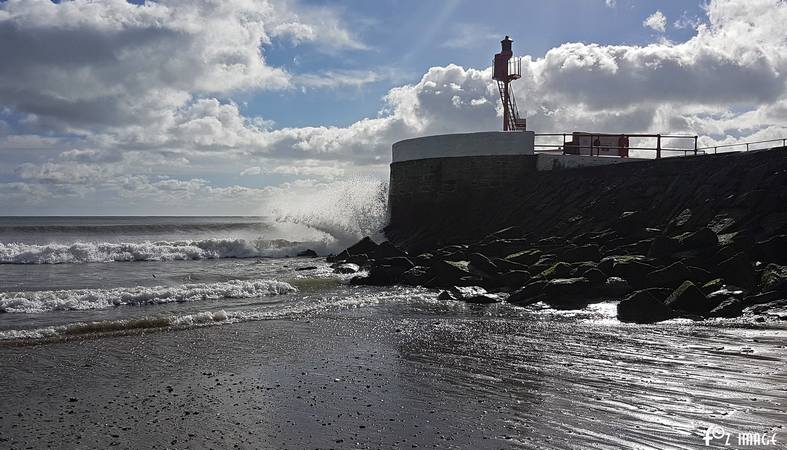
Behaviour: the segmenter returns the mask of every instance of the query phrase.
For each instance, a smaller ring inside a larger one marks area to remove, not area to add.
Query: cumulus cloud
[[[666,31],[667,20],[665,16],[662,12],[657,10],[657,11],[646,18],[643,22],[643,26],[644,26],[658,32],[663,33]]]
[[[490,68],[466,68],[455,65],[430,68],[417,82],[393,88],[385,96],[380,114],[345,126],[275,127],[268,118],[246,117],[231,96],[241,90],[294,89],[283,70],[267,64],[263,49],[273,38],[298,43],[318,41],[321,33],[337,33],[337,48],[353,51],[363,48],[349,32],[344,40],[338,15],[323,25],[311,17],[287,13],[293,4],[246,0],[190,2],[169,0],[138,6],[117,0],[98,3],[79,0],[58,5],[44,0],[13,0],[0,5],[0,48],[13,63],[0,65],[0,116],[11,114],[24,118],[25,133],[0,125],[0,151],[53,150],[54,157],[38,157],[0,168],[10,178],[0,185],[0,192],[39,199],[43,194],[89,196],[99,191],[140,204],[175,205],[190,197],[218,211],[235,204],[236,211],[246,211],[255,195],[261,205],[274,189],[237,186],[235,177],[259,175],[286,179],[286,189],[299,189],[298,181],[320,185],[358,171],[383,178],[390,159],[390,144],[398,140],[427,134],[500,129],[501,110]],[[513,84],[522,115],[527,115],[530,128],[542,133],[585,130],[616,132],[682,132],[702,135],[701,144],[709,145],[748,138],[761,139],[786,136],[787,100],[787,44],[782,24],[787,21],[787,4],[777,0],[714,0],[707,4],[705,24],[698,22],[694,36],[680,44],[663,41],[641,46],[567,43],[551,49],[542,56],[523,58],[522,79]],[[329,85],[363,73],[334,72]],[[30,37],[39,34],[56,43],[51,49]],[[321,81],[304,76],[305,85],[322,88]],[[212,183],[206,173],[227,177],[223,183]],[[51,137],[50,131],[69,131],[68,137]],[[11,206],[10,194],[0,200],[2,206]]]

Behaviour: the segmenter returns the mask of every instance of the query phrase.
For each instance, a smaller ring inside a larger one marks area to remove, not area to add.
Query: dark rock
[[[514,271],[528,271],[528,266],[503,259],[499,258],[493,258],[492,263],[497,267],[498,267],[501,272]]]
[[[339,254],[334,256],[330,256],[326,258],[326,261],[330,263],[339,262],[343,262],[347,260],[350,256],[350,254],[346,250],[341,251]]]
[[[717,235],[713,231],[708,228],[702,228],[694,232],[688,232],[677,236],[681,250],[705,249],[717,245],[719,241]]]
[[[711,317],[718,317],[731,318],[740,316],[747,305],[745,300],[738,297],[730,297],[720,303],[707,314]]]
[[[770,262],[782,264],[787,264],[787,235],[781,234],[772,237],[764,241],[757,242],[755,246],[755,251],[758,257],[767,262]]]
[[[507,256],[504,258],[508,261],[529,266],[538,262],[541,256],[542,252],[537,249],[527,249]]]
[[[674,292],[674,289],[666,288],[648,288],[641,290],[649,293],[664,303],[670,295]]]
[[[399,267],[403,268],[404,270],[408,270],[416,265],[408,258],[399,256],[400,257],[389,257],[381,259],[376,260],[377,264],[386,266]]]
[[[372,251],[368,253],[370,258],[375,259],[383,259],[390,258],[403,257],[407,256],[407,253],[403,251],[388,241],[385,241],[380,244]],[[351,250],[350,253],[354,253]],[[367,253],[366,251],[361,253]]]
[[[615,298],[621,298],[631,292],[632,288],[627,281],[621,278],[617,277],[608,277],[605,281],[603,287],[601,287],[600,293],[604,296]]]
[[[360,254],[356,255],[349,255],[343,262],[356,264],[361,267],[362,267],[368,264],[369,260],[366,254]]]
[[[294,269],[297,271],[303,271],[314,270],[318,268],[317,266],[304,266]]]
[[[664,259],[668,258],[679,250],[680,246],[679,242],[677,239],[664,236],[658,236],[653,239],[650,244],[650,247],[647,253],[648,257],[660,259]]]
[[[551,306],[557,308],[574,308],[586,305],[591,298],[591,282],[586,278],[580,277],[578,278],[550,279],[545,286],[543,292],[547,297],[546,302]]]
[[[756,275],[753,266],[746,256],[744,252],[739,252],[734,256],[719,263],[717,273],[729,283],[749,288],[753,286],[756,282]]]
[[[771,291],[775,291],[783,294],[787,294],[787,267],[780,265],[771,263],[766,266],[761,275],[760,287],[763,292]]]
[[[522,270],[514,270],[512,271],[504,272],[497,277],[496,282],[499,286],[511,288],[518,288],[525,285],[530,281],[531,277],[530,272]]]
[[[589,244],[573,248],[572,248],[564,252],[561,258],[567,262],[592,261],[599,261],[601,258],[599,247],[597,244]]]
[[[699,284],[708,282],[713,278],[712,274],[707,270],[700,267],[692,266],[687,266],[692,275],[690,279],[694,282]]]
[[[559,262],[554,264],[550,267],[544,270],[540,273],[538,275],[539,278],[548,280],[552,279],[563,278],[567,277],[571,274],[572,270],[572,266],[564,262]]]
[[[620,277],[628,281],[630,285],[636,289],[647,287],[647,275],[657,269],[653,266],[635,259],[630,260],[619,260],[614,263],[610,275]]]
[[[415,264],[423,266],[429,266],[431,261],[434,256],[432,253],[421,253],[412,259]]]
[[[333,272],[340,274],[352,274],[357,272],[361,269],[357,264],[351,263],[341,263],[334,268]]]
[[[455,286],[450,289],[452,296],[458,300],[470,303],[485,304],[496,303],[502,301],[501,296],[489,293],[483,288],[476,286],[461,287]]]
[[[681,285],[684,281],[693,279],[693,275],[689,268],[682,262],[678,261],[666,267],[651,272],[647,274],[647,281],[654,287],[662,287],[675,288]]]
[[[674,312],[661,301],[647,291],[638,291],[633,293],[620,302],[617,307],[617,319],[623,322],[630,322],[643,324],[648,323],[654,323],[670,319],[674,317]]]
[[[497,231],[489,234],[481,240],[487,242],[502,239],[513,239],[522,238],[524,235],[524,231],[521,227],[517,226],[511,226]]]
[[[629,235],[633,234],[644,226],[645,218],[641,212],[637,211],[626,211],[621,214],[614,226],[615,231],[623,235]]]
[[[361,284],[377,286],[386,286],[400,283],[402,280],[402,276],[408,269],[408,267],[384,265],[375,265],[370,268],[368,276],[361,280],[355,281],[356,277],[351,280],[351,284]]]
[[[722,288],[724,284],[723,278],[717,278],[709,281],[702,285],[701,290],[706,294],[716,291]]]
[[[295,256],[302,257],[316,257],[320,256],[313,250],[311,249],[307,249],[305,250],[300,252]]]
[[[442,286],[450,286],[460,284],[461,279],[471,275],[467,268],[468,263],[464,261],[457,262],[453,261],[446,261],[437,259],[432,262],[430,273],[437,285]]]
[[[508,302],[519,306],[524,306],[544,300],[546,296],[543,292],[544,288],[547,284],[547,281],[543,280],[532,282],[513,292],[507,299]]]
[[[593,286],[598,286],[604,284],[607,279],[606,274],[600,270],[596,268],[590,268],[582,273],[581,276],[589,280]]]
[[[349,247],[345,250],[349,255],[364,254],[371,254],[376,250],[378,246],[369,236],[365,237],[355,244]]]
[[[528,246],[528,241],[525,239],[499,239],[489,242],[481,242],[471,246],[468,250],[475,253],[480,253],[492,257],[503,257],[519,251]]]
[[[499,271],[498,267],[487,257],[485,255],[478,253],[472,253],[469,257],[468,271],[471,273],[486,279],[491,279],[496,278]]]
[[[453,295],[451,292],[443,290],[438,296],[437,299],[440,300],[457,300]]]
[[[608,256],[602,259],[599,263],[597,267],[608,276],[612,274],[612,270],[616,262],[621,262],[640,261],[644,262],[646,260],[645,256],[641,255],[614,255],[612,256]]]
[[[669,296],[665,302],[667,306],[674,310],[684,311],[689,313],[703,315],[707,313],[716,306],[709,302],[705,294],[690,281],[685,281]]]
[[[416,286],[429,284],[430,280],[428,276],[428,268],[423,266],[415,266],[401,274],[401,278],[404,283],[410,285]]]

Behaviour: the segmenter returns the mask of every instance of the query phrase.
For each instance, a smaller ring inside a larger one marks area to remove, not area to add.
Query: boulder
[[[643,324],[648,323],[654,323],[670,319],[674,317],[674,312],[661,301],[647,291],[636,291],[620,302],[617,307],[617,318],[622,322],[630,322]]]
[[[676,288],[685,281],[693,279],[693,275],[690,269],[682,262],[678,261],[664,268],[655,270],[647,274],[647,280],[651,287],[657,287]]]
[[[712,274],[707,270],[703,268],[694,266],[687,266],[692,275],[690,279],[694,282],[700,284],[705,283],[709,281],[713,278]]]
[[[471,273],[486,279],[492,279],[496,277],[499,271],[498,267],[487,257],[485,255],[478,253],[472,253],[469,257],[468,271]]]
[[[613,298],[621,298],[631,292],[632,288],[626,280],[618,277],[608,277],[601,288],[600,291],[602,295]]]
[[[445,290],[441,292],[440,293],[437,298],[439,300],[457,300],[453,295],[451,292]]]
[[[461,287],[455,286],[450,289],[451,294],[455,299],[469,303],[487,304],[501,302],[502,298],[500,295],[488,293],[485,289],[477,286],[473,286]]]
[[[351,284],[361,284],[377,286],[386,286],[396,284],[402,281],[402,274],[408,270],[408,268],[400,266],[379,265],[375,265],[370,268],[368,276],[362,279],[356,280],[357,276],[351,280]]]
[[[403,257],[407,256],[407,253],[397,247],[389,241],[384,241],[376,247],[377,248],[370,252],[362,252],[364,253],[368,253],[370,258],[375,259],[382,259],[399,257]],[[353,253],[352,251],[349,253]]]
[[[376,250],[378,246],[369,236],[363,238],[355,244],[349,247],[345,250],[348,254],[348,255],[367,254],[367,255],[372,253]]]
[[[747,305],[744,299],[737,297],[729,297],[710,311],[708,315],[711,317],[716,317],[731,318],[740,316]]]
[[[740,252],[733,256],[723,261],[718,264],[717,273],[729,283],[745,287],[750,288],[756,283],[756,275],[752,264],[746,256],[744,252]]]
[[[724,280],[720,278],[715,279],[711,280],[702,285],[701,290],[706,294],[716,291],[722,288],[724,284]]]
[[[778,265],[778,264],[771,263],[766,266],[761,275],[760,285],[762,292],[775,291],[787,295],[787,266]]]
[[[648,288],[641,290],[649,293],[664,303],[670,295],[674,292],[674,289],[668,288]]]
[[[469,262],[463,261],[447,261],[438,259],[432,261],[430,274],[437,286],[449,286],[461,284],[461,279],[471,275],[467,267]]]
[[[314,250],[310,249],[307,249],[300,252],[295,256],[300,257],[310,257],[315,258],[313,257],[318,257],[318,255]]]
[[[547,283],[544,279],[538,281],[532,282],[513,292],[507,299],[508,302],[519,306],[524,306],[544,300],[547,296],[542,292]]]
[[[380,265],[399,267],[403,268],[404,270],[408,270],[416,265],[408,258],[399,256],[400,257],[389,257],[376,260],[376,263]]]
[[[429,284],[430,280],[428,276],[428,268],[423,266],[415,266],[405,271],[401,276],[402,282],[409,285],[417,286],[422,285]]]
[[[434,256],[432,253],[422,253],[412,258],[412,259],[415,264],[423,266],[427,266],[430,265],[430,262]]]
[[[657,269],[653,266],[638,260],[623,260],[621,261],[616,261],[613,266],[610,275],[620,277],[628,281],[630,285],[636,289],[646,288],[648,283],[647,279],[647,275]]]
[[[599,245],[595,244],[588,244],[566,250],[562,255],[561,259],[567,262],[594,261],[599,261],[601,258]]]
[[[505,260],[512,262],[529,266],[538,262],[541,256],[542,252],[537,249],[527,249],[509,255],[505,257]]]
[[[678,236],[677,236],[681,250],[685,250],[704,249],[715,246],[719,243],[717,235],[713,231],[708,228],[702,228],[696,231],[684,233]]]
[[[502,272],[518,270],[519,271],[527,271],[529,267],[525,265],[513,262],[504,259],[498,258],[492,259],[492,263]]]
[[[754,249],[758,257],[767,262],[770,262],[782,264],[787,264],[787,235],[781,234],[772,237],[764,241],[758,242],[755,244]]]
[[[582,277],[586,278],[590,281],[593,286],[599,286],[604,284],[608,277],[600,270],[596,268],[591,268],[587,270],[580,274]]]
[[[518,288],[525,285],[530,281],[531,277],[530,272],[523,270],[514,270],[512,271],[505,272],[499,275],[496,280],[496,284],[503,287],[514,288]]]
[[[517,252],[528,246],[528,241],[524,239],[499,239],[488,242],[482,242],[472,245],[468,250],[475,253],[480,253],[492,257],[503,257]]]
[[[597,267],[609,276],[613,273],[611,273],[615,263],[620,262],[640,261],[643,262],[646,260],[646,257],[642,255],[611,255],[603,258],[599,263]]]
[[[344,262],[356,264],[362,267],[368,264],[369,260],[366,254],[360,254],[356,255],[351,255],[347,257],[344,261]]]
[[[540,273],[538,275],[539,278],[548,280],[552,279],[568,277],[572,271],[572,266],[564,262],[557,262],[548,268],[544,270]]]
[[[361,269],[357,264],[351,263],[341,263],[334,268],[333,272],[340,274],[352,274],[357,272]]]
[[[686,312],[694,314],[705,315],[716,306],[709,301],[705,294],[690,281],[685,281],[666,299],[665,304],[672,309]]]
[[[643,226],[646,219],[640,211],[626,211],[620,215],[613,227],[617,232],[623,235],[630,235],[640,230]]]
[[[559,278],[549,280],[544,287],[543,292],[547,297],[545,301],[551,306],[557,308],[574,308],[586,305],[592,297],[591,292],[591,283],[587,278],[581,277],[576,278]]]
[[[346,251],[348,250],[343,250],[343,251],[336,255],[334,255],[326,257],[326,261],[330,263],[341,262],[343,262],[347,260],[350,256],[350,254]]]
[[[649,249],[647,253],[648,257],[659,259],[666,259],[679,250],[680,246],[679,242],[677,239],[664,236],[657,236],[651,241]]]

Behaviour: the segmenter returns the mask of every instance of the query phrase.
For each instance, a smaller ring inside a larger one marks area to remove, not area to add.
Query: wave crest
[[[50,243],[46,244],[0,243],[0,263],[11,264],[52,264],[75,263],[114,262],[192,260],[228,258],[246,258],[276,256],[285,256],[299,251],[304,244],[280,240],[207,239],[195,241],[163,241],[134,243],[84,242],[69,244]]]
[[[288,283],[274,280],[233,280],[224,282],[187,284],[175,286],[127,287],[108,289],[87,289],[44,291],[10,292],[0,293],[0,312],[11,313],[38,313],[50,311],[85,310],[105,309],[113,306],[154,304],[206,300],[217,300],[231,298],[251,298],[285,294],[295,292],[296,288]]]

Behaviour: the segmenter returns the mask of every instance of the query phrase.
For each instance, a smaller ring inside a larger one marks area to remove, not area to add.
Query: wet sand
[[[719,424],[730,430],[776,433],[781,443],[787,442],[787,334],[784,328],[734,329],[686,324],[635,326],[581,320],[576,317],[511,317],[507,312],[471,307],[436,311],[421,307],[383,307],[350,309],[309,319],[271,320],[177,331],[158,332],[0,349],[3,388],[0,392],[0,448],[604,448],[704,448],[703,434],[709,424]]]

